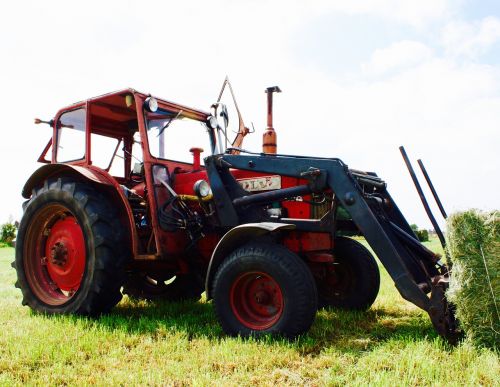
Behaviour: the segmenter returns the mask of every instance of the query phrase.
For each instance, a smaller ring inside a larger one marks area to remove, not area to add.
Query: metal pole
[[[421,187],[416,176],[413,168],[411,164],[403,146],[400,146],[399,148],[406,165],[414,184],[419,195],[425,210],[437,234],[444,250],[446,246],[446,242],[443,234],[435,218],[432,213]]]
[[[266,88],[267,98],[267,126],[266,130],[263,135],[263,153],[277,154],[277,136],[275,131],[273,127],[273,93],[277,92],[277,93],[281,92],[280,87],[276,86]]]
[[[418,163],[426,181],[431,191],[440,211],[444,218],[447,219],[447,214],[432,183],[430,178],[425,168],[421,159],[418,159],[417,162]]]

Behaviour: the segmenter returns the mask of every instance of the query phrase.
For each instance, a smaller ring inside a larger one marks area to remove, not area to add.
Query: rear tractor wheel
[[[212,286],[215,310],[224,331],[231,335],[249,336],[268,333],[281,335],[292,338],[307,331],[313,323],[317,307],[317,294],[314,279],[308,267],[297,255],[280,245],[265,243],[253,243],[242,247],[236,250],[226,258],[216,273]]]
[[[125,234],[111,203],[91,185],[81,182],[58,179],[45,182],[44,186],[35,191],[25,207],[25,211],[19,227],[16,246],[16,256],[13,266],[16,270],[18,279],[15,285],[21,289],[23,296],[23,305],[28,305],[34,310],[45,313],[54,314],[72,313],[95,316],[107,312],[121,300],[120,288],[123,282],[125,261],[127,257]]]

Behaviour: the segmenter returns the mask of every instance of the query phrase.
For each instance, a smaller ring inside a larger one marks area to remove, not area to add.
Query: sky
[[[500,209],[500,2],[492,0],[347,1],[321,0],[232,1],[226,0],[168,2],[163,1],[27,1],[0,4],[0,104],[3,118],[0,158],[4,179],[0,205],[0,223],[22,217],[21,187],[38,166],[36,161],[52,132],[47,126],[33,124],[33,118],[51,119],[60,107],[108,92],[129,87],[206,111],[216,99],[224,78],[229,76],[247,127],[253,125],[257,131],[245,139],[244,148],[259,151],[266,123],[266,87],[278,85],[284,92],[275,96],[274,124],[278,135],[278,151],[282,153],[340,158],[352,168],[374,171],[387,182],[389,191],[409,222],[426,228],[430,226],[397,147],[404,145],[415,167],[417,158],[422,158],[448,213],[473,208]],[[437,209],[433,210],[442,225]]]

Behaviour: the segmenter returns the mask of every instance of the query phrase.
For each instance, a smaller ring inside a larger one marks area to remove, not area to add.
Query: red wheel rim
[[[43,208],[34,215],[25,235],[24,252],[24,263],[27,280],[34,294],[40,301],[53,306],[62,305],[74,296],[79,289],[85,271],[86,261],[86,253],[85,242],[82,229],[73,214],[66,208],[58,204],[53,204]]]
[[[269,328],[275,324],[280,318],[283,312],[284,306],[284,302],[281,288],[277,282],[269,275],[261,272],[251,272],[240,275],[233,283],[230,292],[230,301],[231,307],[238,321],[248,328],[255,330],[264,330]]]

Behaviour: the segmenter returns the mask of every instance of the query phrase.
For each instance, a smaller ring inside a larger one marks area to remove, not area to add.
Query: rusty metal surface
[[[455,316],[455,306],[449,303],[446,297],[446,290],[448,286],[447,279],[443,277],[440,281],[434,281],[431,288],[430,307],[428,311],[431,321],[438,334],[446,339],[452,345],[456,344],[463,336],[463,332],[458,327],[458,322]]]
[[[266,89],[267,97],[267,126],[266,130],[263,135],[263,152],[266,153],[277,154],[277,135],[274,129],[273,124],[273,93],[277,92],[278,93],[282,91],[278,86],[274,86]]]

